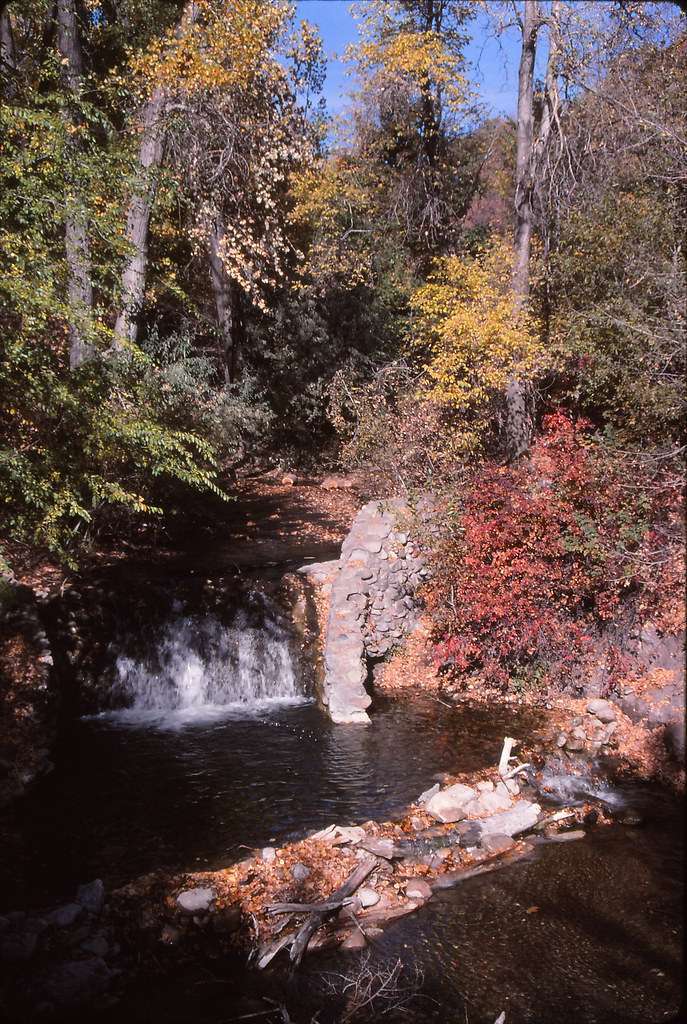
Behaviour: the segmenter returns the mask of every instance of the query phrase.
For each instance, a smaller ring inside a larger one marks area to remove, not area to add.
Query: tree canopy
[[[523,3],[488,5],[498,32],[510,21],[522,30],[521,99],[516,120],[483,116],[465,53],[481,7],[456,0],[372,0],[356,7],[361,37],[348,53],[355,73],[349,116],[335,128],[319,100],[325,69],[318,33],[283,0],[9,0],[0,11],[0,472],[1,542],[41,545],[73,563],[81,546],[105,527],[165,514],[187,487],[227,497],[227,471],[240,458],[308,459],[315,446],[329,458],[388,460],[403,486],[454,486],[487,460],[494,465],[525,460],[547,416],[558,410],[587,424],[608,447],[667,465],[684,451],[685,252],[687,175],[685,21],[674,4],[605,4]],[[546,46],[544,81],[536,81],[534,55]]]

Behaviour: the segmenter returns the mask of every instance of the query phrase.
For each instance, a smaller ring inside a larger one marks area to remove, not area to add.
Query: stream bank
[[[215,870],[155,871],[113,890],[97,881],[76,888],[70,901],[42,911],[9,913],[0,917],[5,961],[3,1006],[10,1020],[99,1020],[111,1022],[142,1019],[189,1022],[198,1020],[199,987],[213,979],[224,987],[226,1000],[201,1019],[215,1022],[238,1020],[249,1008],[269,1021],[310,1021],[318,1006],[303,1002],[303,991],[288,973],[289,951],[313,910],[324,903],[326,911],[310,940],[301,983],[306,989],[323,966],[317,950],[333,946],[346,950],[350,959],[326,960],[332,977],[353,979],[371,961],[375,979],[397,962],[403,969],[403,986],[416,959],[415,928],[431,946],[422,973],[433,960],[431,931],[423,931],[426,915],[467,904],[475,918],[464,921],[445,950],[446,966],[455,965],[457,991],[461,990],[460,971],[475,972],[485,956],[478,939],[485,911],[479,892],[490,898],[494,878],[523,870],[527,878],[518,914],[500,921],[504,939],[516,949],[535,922],[548,922],[551,958],[562,951],[555,924],[583,929],[584,941],[617,947],[620,960],[636,954],[636,928],[642,928],[646,947],[638,962],[644,993],[629,1016],[617,1016],[631,1005],[624,988],[604,991],[612,976],[598,975],[573,1014],[556,1017],[564,1024],[604,1021],[658,1021],[678,1007],[681,993],[680,889],[683,837],[679,821],[666,822],[681,804],[665,804],[666,792],[610,784],[600,765],[592,770],[587,758],[552,754],[557,736],[547,721],[532,743],[522,742],[513,760],[462,774],[444,773],[398,817],[329,825],[290,843],[268,842]],[[548,974],[545,960],[539,973],[531,963],[519,980],[511,971],[482,991],[482,1002],[493,987],[502,999],[534,1008],[509,1022],[537,1020],[537,993]],[[436,1016],[429,998],[443,997],[435,977],[429,989],[422,983],[412,993],[413,1021],[463,1022],[465,1007],[456,1002]],[[593,856],[579,892],[576,864],[595,850],[605,857],[604,831],[612,833],[617,854],[608,875],[597,876]],[[640,855],[641,844],[657,834],[666,838],[659,875],[651,882],[651,844]],[[363,873],[349,897],[328,907],[334,892],[361,868]],[[647,873],[640,884],[627,872],[620,887],[629,907],[615,890],[628,849],[633,870]],[[469,987],[470,1020],[492,1024],[496,1016],[474,1015],[479,1000],[473,986]],[[597,917],[577,919],[577,907],[593,893]],[[602,930],[607,900],[616,900],[614,930]],[[323,1020],[344,1020],[340,992]],[[633,922],[629,948],[625,951],[622,930],[642,906],[641,921]],[[671,884],[657,903],[651,887]],[[169,990],[176,991],[184,1006],[170,1007]],[[614,1006],[616,1016],[599,1014],[599,1005]],[[375,1020],[361,1011],[354,1020]],[[366,737],[374,726],[357,726]],[[152,993],[162,1000],[151,1008]],[[389,962],[388,949],[400,951]],[[506,881],[496,891],[510,891]],[[526,727],[537,732],[534,718]]]
[[[335,942],[359,941],[361,929],[380,942],[375,930],[388,920],[436,903],[441,897],[432,883],[441,875],[487,867],[515,854],[536,855],[512,836],[500,850],[488,850],[468,832],[472,845],[455,844],[451,823],[444,832],[436,821],[430,825],[420,804],[401,817],[331,822],[338,827],[329,835],[258,847],[249,858],[232,856],[229,868],[147,874],[125,887],[76,887],[73,900],[37,913],[11,909],[0,924],[20,991],[9,996],[5,1004],[23,1014],[22,994],[31,993],[33,1012],[46,1017],[118,1013],[107,1004],[129,990],[139,976],[153,976],[162,962],[172,973],[178,964],[207,965],[230,950],[249,951],[273,942],[272,917],[265,911],[269,901],[284,902],[305,892],[309,902],[321,901],[346,878],[346,871],[359,861],[356,851],[375,857],[373,894],[389,901],[381,909],[361,906],[357,916],[363,929],[344,918],[329,934]],[[639,730],[647,742],[633,751],[633,725],[618,708],[606,709],[606,721],[588,707],[584,697],[534,702],[532,710],[544,716],[549,731],[547,758],[556,752],[566,778],[570,765],[598,755],[617,759],[612,767],[631,775],[633,762],[644,766],[647,777],[657,774],[646,750],[653,742],[657,763],[665,759],[661,727]],[[286,557],[294,549],[288,533],[254,551],[249,539],[257,521],[246,514],[245,547],[215,547],[213,564],[209,543],[192,572],[198,576],[197,588],[215,609],[226,602],[231,589],[252,571],[251,552],[273,590],[301,564],[337,550],[337,541],[317,542],[296,552],[298,559]],[[74,609],[60,635],[72,635],[77,664],[84,664],[83,626],[98,610],[103,573],[46,599]],[[419,672],[409,670],[414,642],[422,647],[422,623],[400,657],[375,665],[374,690],[388,686],[401,665],[410,688],[422,689]],[[127,585],[138,591],[152,567],[120,560],[104,575],[111,591]],[[476,774],[442,777],[441,783],[488,787],[476,792],[499,794],[493,767]],[[587,828],[605,821],[604,805],[582,801],[574,811],[573,823]],[[188,566],[183,554],[171,548],[152,573],[171,581]],[[430,846],[418,856],[407,856],[403,843],[420,841]],[[439,708],[453,700],[435,680],[433,696]],[[344,490],[349,527],[357,504],[348,487]],[[486,818],[476,807],[464,816],[467,822]],[[270,512],[262,527],[267,533],[277,522]],[[63,713],[70,705],[63,689],[59,696]],[[292,484],[285,488],[293,503],[298,501]],[[85,691],[82,685],[73,696],[83,703]],[[272,497],[286,485],[270,484]],[[371,852],[360,844],[383,843]]]
[[[397,582],[379,567],[397,569],[416,558],[405,512],[395,533],[385,524],[380,544],[375,517],[363,524],[363,535],[342,554],[342,545],[363,506],[380,509],[378,518],[388,517],[389,495],[380,476],[365,470],[342,477],[307,479],[277,471],[242,476],[236,483],[236,500],[228,505],[209,499],[194,505],[164,532],[96,551],[79,576],[68,577],[44,559],[23,558],[18,579],[5,582],[0,590],[0,805],[24,793],[28,784],[51,768],[50,751],[61,723],[88,709],[88,690],[98,671],[98,652],[110,625],[101,614],[113,595],[136,592],[157,580],[163,588],[173,577],[196,581],[205,601],[230,603],[256,572],[294,621],[319,685],[327,701],[325,636],[329,614],[340,619],[356,648],[354,659],[356,700],[370,701],[363,693],[372,685],[387,692],[426,691],[461,697],[436,677],[429,655],[430,627],[417,618],[420,604],[406,582],[385,601],[382,591]],[[677,624],[674,633],[663,635],[649,620],[628,631],[627,653],[632,667],[623,691],[612,696],[617,706],[638,727],[635,737],[626,732],[629,757],[639,756],[645,770],[662,773],[669,783],[684,787],[685,728],[684,721],[684,628]],[[604,696],[602,680],[592,679],[587,690],[572,689],[546,700],[522,691],[516,699],[543,704]],[[464,696],[493,700],[504,697],[469,685]],[[331,610],[330,598],[337,574],[346,585]],[[611,633],[601,643],[600,663],[613,654]],[[410,566],[412,573],[425,573],[421,563]],[[361,543],[367,560],[357,565]],[[375,590],[360,573],[377,580]],[[399,534],[403,558],[397,558]],[[295,571],[309,565],[305,576]]]

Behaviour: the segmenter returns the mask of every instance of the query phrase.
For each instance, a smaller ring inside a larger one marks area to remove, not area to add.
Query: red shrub
[[[590,439],[588,423],[573,423],[559,412],[545,420],[543,437],[534,448],[530,462],[516,467],[484,466],[475,474],[459,500],[437,560],[436,573],[428,601],[437,622],[435,654],[439,666],[457,676],[472,672],[504,687],[513,676],[533,682],[544,679],[554,666],[559,669],[580,659],[602,622],[613,615],[624,592],[633,585],[637,573],[627,560],[647,540],[649,500],[634,480],[629,481],[623,464],[611,458],[602,446]]]

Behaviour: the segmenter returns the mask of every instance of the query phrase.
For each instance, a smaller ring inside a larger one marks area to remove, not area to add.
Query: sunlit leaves
[[[365,92],[384,104],[386,94],[405,93],[407,106],[420,105],[430,93],[440,99],[449,117],[454,118],[466,109],[471,96],[465,75],[466,63],[463,50],[468,38],[463,27],[471,15],[469,4],[440,0],[434,5],[403,2],[399,0],[369,0],[363,4],[356,4],[353,9],[360,23],[361,41],[349,47],[347,56],[354,61]]]
[[[186,5],[179,27],[152,41],[144,53],[137,55],[132,64],[132,70],[150,92],[156,86],[167,89],[173,94],[181,94],[192,97],[206,91],[249,87],[255,76],[260,74],[266,62],[277,61],[273,48],[284,31],[291,8],[279,1],[244,0],[200,0]]]
[[[506,385],[515,373],[529,379],[542,371],[549,361],[535,324],[523,311],[516,309],[511,288],[511,249],[504,243],[496,243],[476,258],[453,256],[440,261],[434,276],[413,295],[413,330],[415,346],[426,353],[428,382],[426,393],[427,399],[450,408],[456,425],[450,441],[453,448],[468,455],[477,453],[501,406]]]

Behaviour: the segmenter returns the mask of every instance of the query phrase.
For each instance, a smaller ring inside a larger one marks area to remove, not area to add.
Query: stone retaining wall
[[[419,546],[404,530],[405,521],[411,519],[411,510],[402,499],[389,499],[384,501],[371,501],[360,510],[344,543],[333,576],[324,648],[323,701],[335,723],[368,723],[369,719],[366,710],[372,700],[365,686],[371,660],[382,658],[412,630],[416,623],[421,604],[416,595],[418,585],[430,574]],[[322,566],[314,565],[301,569],[315,581]]]

